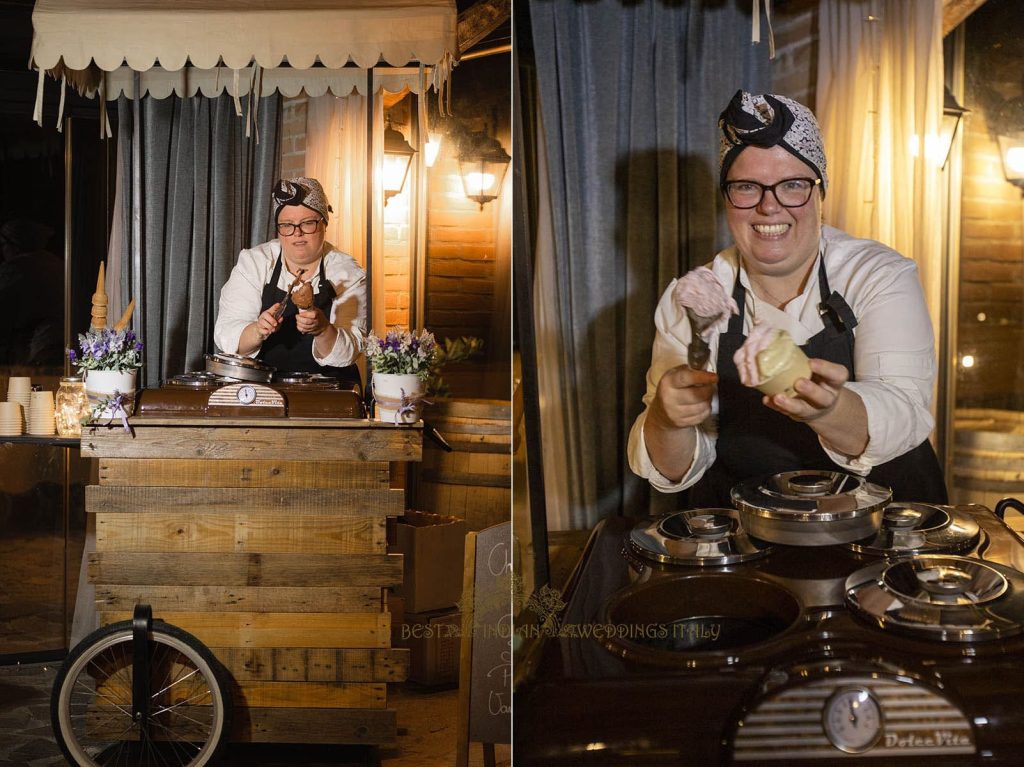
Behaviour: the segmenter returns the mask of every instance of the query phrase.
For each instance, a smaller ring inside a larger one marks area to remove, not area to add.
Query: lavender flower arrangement
[[[141,367],[142,363],[141,354],[143,350],[143,344],[131,329],[117,330],[110,328],[92,328],[87,333],[78,335],[80,353],[71,348],[66,350],[69,361],[78,368],[79,372],[87,370],[113,370],[119,372],[127,372]]]
[[[429,374],[437,346],[433,334],[423,329],[418,334],[397,327],[390,329],[382,339],[372,332],[366,337],[365,354],[375,373],[396,374],[415,374],[425,380]]]

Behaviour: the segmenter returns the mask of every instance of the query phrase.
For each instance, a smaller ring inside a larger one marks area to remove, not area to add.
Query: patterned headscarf
[[[329,213],[333,211],[318,180],[305,177],[300,177],[291,179],[281,180],[276,183],[272,193],[274,209],[274,221],[277,222],[282,207],[289,205],[302,205],[318,213],[327,221]]]
[[[722,133],[720,140],[720,183],[724,184],[729,169],[742,150],[748,146],[768,148],[778,144],[811,167],[822,180],[822,190],[827,189],[826,161],[820,128],[812,112],[805,106],[784,96],[768,94],[759,95],[739,90],[719,117],[719,127]]]

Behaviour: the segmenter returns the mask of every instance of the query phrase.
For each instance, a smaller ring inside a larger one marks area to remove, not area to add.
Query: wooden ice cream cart
[[[189,632],[207,646],[228,671],[235,711],[229,740],[247,742],[385,744],[396,741],[396,712],[387,708],[387,683],[404,680],[408,665],[407,650],[393,649],[384,589],[402,582],[402,556],[386,554],[386,517],[403,513],[402,462],[421,460],[421,427],[399,427],[363,419],[203,417],[132,417],[133,436],[120,427],[90,426],[82,433],[82,455],[99,459],[99,484],[86,488],[86,512],[95,516],[96,549],[87,562],[103,624],[129,619],[136,603],[151,604],[154,615]]]

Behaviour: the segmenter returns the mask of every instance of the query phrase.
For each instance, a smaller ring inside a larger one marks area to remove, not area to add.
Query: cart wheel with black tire
[[[178,627],[153,619],[149,606],[137,605],[133,619],[105,626],[90,634],[70,652],[56,678],[51,699],[51,720],[56,740],[68,762],[81,767],[153,767],[157,765],[199,767],[210,764],[219,757],[231,725],[232,704],[224,670],[210,651],[196,638]]]

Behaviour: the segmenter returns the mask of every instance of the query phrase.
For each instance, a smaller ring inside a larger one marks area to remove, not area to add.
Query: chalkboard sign
[[[512,669],[512,569],[511,522],[506,522],[467,536],[467,571],[462,602],[463,612],[462,661],[460,679],[460,691],[466,735],[462,742],[511,743]]]

